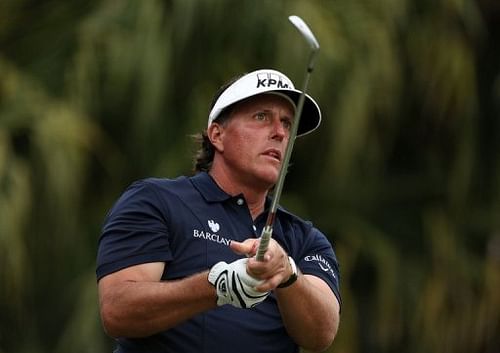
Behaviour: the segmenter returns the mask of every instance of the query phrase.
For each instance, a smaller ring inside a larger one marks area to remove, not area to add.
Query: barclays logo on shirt
[[[208,226],[210,227],[211,231],[215,233],[219,231],[220,229],[220,225],[216,222],[213,220],[208,220]]]
[[[208,220],[207,224],[208,224],[211,232],[205,230],[193,229],[193,237],[195,238],[202,239],[224,245],[229,246],[231,240],[216,233],[220,230],[220,224],[212,220]]]
[[[326,272],[329,272],[332,276],[333,278],[337,279],[332,267],[328,261],[323,257],[319,254],[315,255],[306,256],[303,260],[310,262],[316,262],[321,269]]]

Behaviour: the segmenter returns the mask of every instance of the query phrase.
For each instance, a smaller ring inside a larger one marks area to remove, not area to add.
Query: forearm
[[[113,290],[101,293],[100,299],[101,309],[101,315],[105,329],[110,336],[117,337],[141,337],[148,336],[172,327],[200,313],[216,306],[216,295],[214,287],[207,280],[208,271],[181,280],[157,282],[130,281],[130,280],[113,283]]]
[[[293,338],[297,344],[306,349],[312,351],[322,351],[330,346],[337,332],[339,324],[339,305],[337,300],[327,285],[316,277],[304,275],[300,275],[298,279],[292,286],[275,291],[283,320],[289,334]]]

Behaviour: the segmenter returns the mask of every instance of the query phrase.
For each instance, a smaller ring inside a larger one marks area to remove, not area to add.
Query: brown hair
[[[213,159],[215,154],[215,149],[207,135],[207,129],[205,129],[200,133],[192,135],[194,140],[199,146],[198,150],[195,153],[193,160],[193,169],[194,173],[205,172],[209,172],[212,166]],[[210,107],[211,110],[223,92],[243,75],[241,75],[231,79],[218,89],[213,98]],[[214,120],[223,125],[229,120],[233,106],[229,106],[220,113],[218,117]]]

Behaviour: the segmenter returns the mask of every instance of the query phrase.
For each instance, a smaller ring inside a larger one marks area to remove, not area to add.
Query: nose
[[[285,127],[279,116],[278,116],[273,119],[272,128],[272,133],[271,138],[280,141],[280,142],[284,140],[288,134],[288,130]]]

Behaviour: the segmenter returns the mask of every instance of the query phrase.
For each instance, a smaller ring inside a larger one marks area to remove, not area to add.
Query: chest
[[[229,245],[232,240],[241,241],[250,238],[255,238],[259,236],[262,225],[260,219],[254,224],[247,206],[243,198],[236,197],[223,202],[217,202],[211,203],[200,200],[188,204],[182,203],[175,205],[175,217],[170,217],[167,223],[168,242],[173,258],[171,262],[167,264],[164,279],[180,278],[209,268],[219,261],[231,262],[241,257],[230,249]]]

